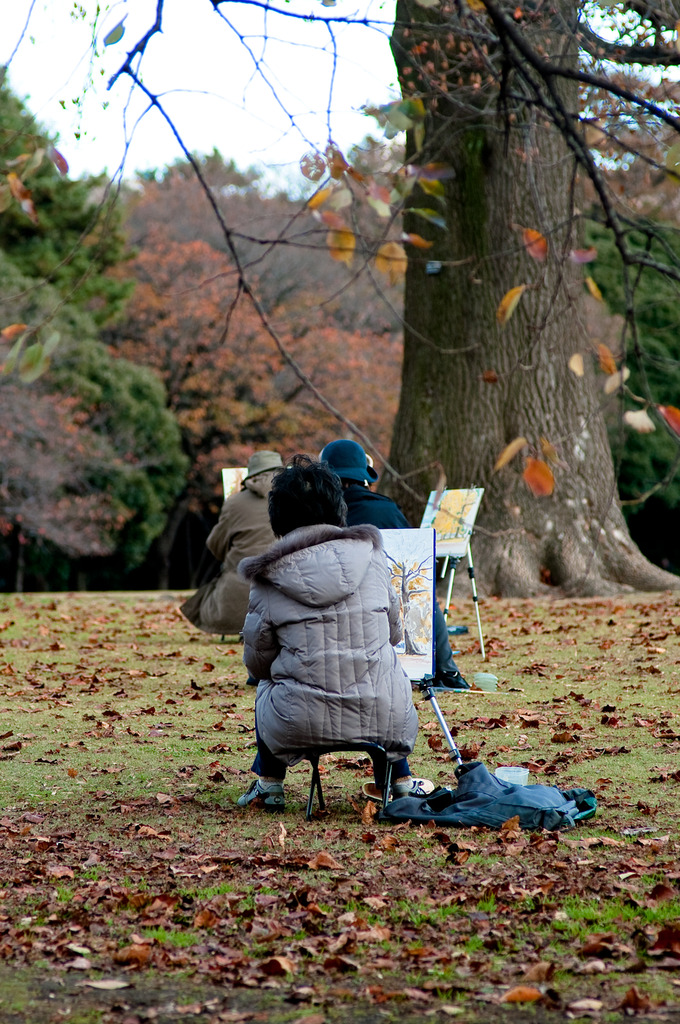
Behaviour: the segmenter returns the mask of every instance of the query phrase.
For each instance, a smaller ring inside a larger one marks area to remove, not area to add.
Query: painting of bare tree
[[[421,679],[427,674],[433,674],[434,628],[435,529],[381,530],[392,583],[399,598],[404,639],[396,649],[403,667],[411,679]]]

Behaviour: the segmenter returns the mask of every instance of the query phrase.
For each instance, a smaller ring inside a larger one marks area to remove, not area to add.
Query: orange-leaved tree
[[[250,454],[258,448],[274,448],[285,456],[301,450],[315,454],[338,432],[336,419],[317,403],[266,332],[251,303],[239,292],[237,278],[227,256],[201,241],[174,241],[163,226],[155,225],[146,232],[136,257],[120,271],[135,279],[135,289],[123,318],[104,334],[112,352],[153,369],[165,385],[168,405],[179,424],[184,452],[190,460],[186,486],[169,517],[165,532],[156,544],[161,582],[167,578],[174,541],[187,516],[217,513],[221,500],[221,467],[245,465]],[[363,415],[381,444],[387,444],[398,397],[400,345],[395,335],[349,331],[327,325],[315,308],[313,296],[296,296],[294,314],[284,306],[271,312],[280,322],[286,345],[315,384],[342,407]]]

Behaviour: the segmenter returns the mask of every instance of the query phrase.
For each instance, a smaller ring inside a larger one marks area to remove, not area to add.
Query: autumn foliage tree
[[[136,286],[123,318],[105,333],[112,352],[153,369],[166,389],[168,407],[178,423],[189,468],[184,490],[175,505],[157,545],[162,579],[168,579],[173,545],[188,516],[216,515],[221,503],[221,467],[244,465],[256,448],[274,448],[287,455],[299,450],[317,453],[339,430],[335,417],[321,409],[265,330],[252,305],[239,292],[236,273],[228,257],[203,241],[173,239],[174,229],[155,224],[153,201],[148,208],[150,223],[141,231],[139,203],[134,210],[138,255],[119,272],[134,275]],[[333,325],[317,308],[312,296],[301,288],[270,312],[289,350],[317,387],[337,405],[363,417],[374,435],[386,445],[397,402],[400,346],[397,336],[388,332],[351,331]]]

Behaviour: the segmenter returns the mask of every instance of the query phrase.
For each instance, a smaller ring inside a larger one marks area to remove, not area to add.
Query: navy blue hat
[[[368,462],[366,453],[358,443],[351,440],[337,440],[327,444],[320,454],[320,461],[327,463],[341,479],[347,479],[362,483],[366,481],[375,482],[378,478],[378,474]]]

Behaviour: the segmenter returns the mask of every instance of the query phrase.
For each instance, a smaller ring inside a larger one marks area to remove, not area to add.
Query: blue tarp
[[[457,789],[440,788],[425,798],[403,797],[389,802],[381,813],[381,820],[393,822],[413,821],[418,822],[434,821],[438,824],[460,826],[484,826],[498,829],[508,820],[517,816],[521,828],[534,830],[543,828],[551,831],[572,828],[580,821],[590,818],[596,813],[597,801],[592,791],[580,788],[563,791],[555,787],[540,785],[516,785],[501,780],[492,775],[481,762],[469,762],[458,767],[455,772],[458,783]]]

